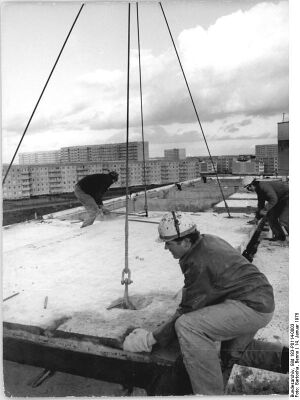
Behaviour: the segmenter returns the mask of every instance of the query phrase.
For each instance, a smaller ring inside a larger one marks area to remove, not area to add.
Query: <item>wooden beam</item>
[[[108,349],[106,354],[104,350],[98,354],[72,349],[73,343],[65,344],[61,338],[58,346],[53,345],[53,339],[42,338],[38,338],[31,334],[31,337],[27,337],[19,333],[9,332],[4,332],[3,341],[3,359],[19,363],[72,374],[121,384],[134,387],[140,387],[145,389],[148,393],[153,393],[153,384],[157,379],[157,377],[169,372],[173,365],[169,362],[163,363],[159,363],[153,358],[137,355],[131,358],[125,356],[121,357],[120,350]]]

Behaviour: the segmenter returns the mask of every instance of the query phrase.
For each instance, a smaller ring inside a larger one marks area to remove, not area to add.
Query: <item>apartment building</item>
[[[116,160],[119,161],[126,160],[126,143],[115,143],[111,144],[92,145],[82,146],[61,147],[60,154],[61,163],[76,162],[111,162]],[[143,161],[145,155],[145,160],[149,160],[149,143],[147,142],[137,142],[128,142],[128,157],[129,161]]]
[[[289,121],[283,121],[285,122],[278,123],[278,174],[286,176],[289,175]]]
[[[266,145],[256,145],[255,148],[255,154],[256,158],[259,162],[263,162],[264,166],[264,173],[267,174],[272,174],[277,173],[278,169],[278,144],[270,144]]]
[[[234,160],[232,164],[232,174],[237,175],[257,175],[261,174],[264,168],[264,167],[263,163],[255,160],[256,159],[251,158],[250,159],[242,160]]]
[[[19,153],[19,164],[25,165],[38,164],[65,163],[69,163],[104,162],[109,162],[126,160],[126,143],[115,143],[111,144],[91,145],[63,147],[59,150],[46,151]],[[149,142],[140,142],[129,142],[128,147],[128,157],[130,161],[141,161],[149,159]]]
[[[23,165],[26,164],[34,164],[59,163],[60,161],[60,150],[55,150],[51,151],[47,151],[29,152],[20,153],[19,156],[19,164]]]
[[[164,152],[164,158],[167,160],[171,160],[175,161],[178,160],[182,160],[186,158],[186,150],[183,148],[176,148],[172,149],[165,149]]]
[[[222,156],[217,156],[214,158],[217,163],[217,172],[223,174],[228,174],[232,173],[232,167],[233,161],[236,161],[238,157],[238,156],[229,155],[226,155]]]
[[[126,187],[126,161],[117,161],[109,162],[102,162],[68,163],[20,165],[12,166],[5,183],[3,190],[3,198],[8,199],[27,198],[31,196],[35,196],[51,194],[68,193],[72,192],[76,183],[86,175],[98,173],[105,173],[114,169],[119,175],[119,179],[112,187]],[[202,173],[208,173],[213,172],[212,164],[209,160],[205,161],[193,158],[180,161],[154,160],[147,160],[145,163],[140,161],[130,161],[128,164],[128,182],[129,186],[144,185],[144,174],[147,185],[152,184],[172,183],[196,178],[201,176]],[[3,174],[7,172],[8,165],[3,165]]]
[[[278,144],[269,144],[265,145],[256,145],[255,148],[255,154],[256,158],[262,157],[278,157]]]

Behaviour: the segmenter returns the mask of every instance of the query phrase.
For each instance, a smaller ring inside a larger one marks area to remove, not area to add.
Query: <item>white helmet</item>
[[[167,242],[179,238],[183,237],[191,233],[196,231],[197,227],[195,223],[191,219],[190,217],[184,214],[179,211],[172,211],[164,214],[159,224],[158,229],[159,235],[158,242]]]
[[[250,185],[256,178],[257,177],[249,176],[245,176],[242,181],[242,185],[244,188]]]

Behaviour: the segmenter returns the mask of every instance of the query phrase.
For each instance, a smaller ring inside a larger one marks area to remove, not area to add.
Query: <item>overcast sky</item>
[[[254,153],[256,144],[277,143],[277,123],[282,121],[282,112],[288,120],[289,104],[289,24],[288,1],[224,0],[168,1],[162,2],[212,155]],[[58,149],[65,146],[122,142],[126,140],[127,29],[128,15],[128,2],[108,2],[86,3],[54,72],[21,146],[19,152]],[[80,7],[80,3],[9,3],[2,5],[2,126],[3,162],[9,162],[18,143],[62,45]],[[170,37],[158,3],[141,1],[139,7],[145,141],[149,141],[150,157],[162,156],[165,148],[185,148],[188,155],[208,155]],[[130,114],[129,140],[141,140],[141,129],[136,18],[136,5],[132,2],[131,7]]]

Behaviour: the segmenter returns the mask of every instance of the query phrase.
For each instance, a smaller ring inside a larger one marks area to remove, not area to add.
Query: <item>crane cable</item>
[[[224,194],[220,184],[219,178],[211,155],[205,135],[202,127],[198,113],[196,108],[190,88],[179,56],[173,37],[170,28],[163,8],[161,2],[159,2],[168,30],[175,50],[184,79],[190,96],[195,113],[202,133],[208,152],[213,168],[214,172],[216,176],[217,180],[222,196],[228,215],[229,219],[231,217],[228,206],[226,202]]]
[[[125,205],[126,209],[125,216],[125,267],[122,272],[121,284],[125,286],[123,302],[122,307],[128,309],[136,309],[129,300],[128,291],[128,286],[132,283],[131,276],[131,272],[128,265],[128,247],[129,231],[128,227],[129,207],[129,94],[130,62],[130,2],[128,5],[128,41],[127,64],[127,110],[126,133],[126,196]]]
[[[63,51],[66,44],[75,25],[83,8],[85,4],[83,3],[80,8],[73,23],[65,40],[58,55],[50,73],[48,77],[40,95],[32,113],[29,119],[24,131],[15,151],[5,175],[3,181],[2,180],[2,184],[3,186],[5,182],[12,165],[16,156],[27,131],[33,117],[42,97],[48,84],[57,64]]]
[[[146,174],[145,153],[144,133],[143,114],[143,107],[142,90],[142,86],[141,67],[140,46],[140,41],[139,22],[139,18],[138,3],[136,3],[137,25],[138,50],[139,68],[139,75],[140,93],[140,97],[141,119],[141,125],[142,137],[143,159],[143,174],[145,201],[144,209],[145,211],[146,217],[148,217],[147,190]]]

